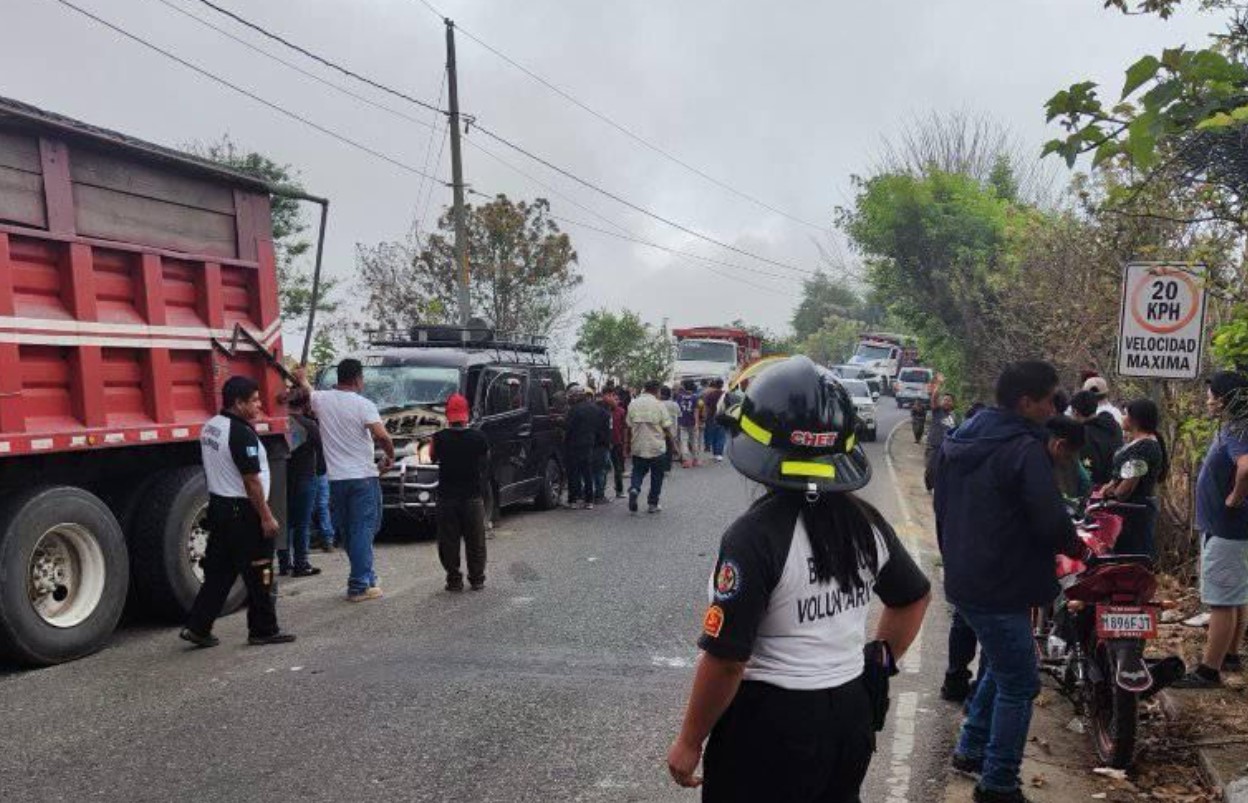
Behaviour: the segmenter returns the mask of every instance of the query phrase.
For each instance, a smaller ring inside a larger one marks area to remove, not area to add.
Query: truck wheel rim
[[[60,628],[69,628],[79,625],[94,612],[103,596],[107,571],[103,551],[94,535],[80,524],[62,523],[47,530],[36,544],[29,561],[28,588],[30,602],[37,615],[47,624]]]
[[[188,535],[187,546],[187,558],[192,572],[201,584],[204,579],[202,563],[206,553],[208,540],[207,519],[207,505],[205,504],[197,510],[191,520],[191,527]]]

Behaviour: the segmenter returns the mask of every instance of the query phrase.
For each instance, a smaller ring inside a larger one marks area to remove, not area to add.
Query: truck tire
[[[184,620],[202,584],[198,563],[203,556],[207,535],[204,525],[208,501],[207,483],[201,467],[191,466],[175,470],[155,483],[136,512],[134,527],[130,535],[130,555],[136,598],[142,612],[163,620],[179,622]],[[232,589],[222,612],[233,612],[244,602],[246,591],[239,580]]]
[[[124,535],[112,512],[98,497],[84,490],[66,486],[47,486],[28,490],[11,499],[0,513],[0,656],[26,666],[47,666],[85,656],[104,647],[122,615],[127,595],[129,567]]]

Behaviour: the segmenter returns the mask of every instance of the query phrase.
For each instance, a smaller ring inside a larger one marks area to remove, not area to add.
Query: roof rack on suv
[[[547,338],[543,336],[500,332],[488,327],[414,326],[409,330],[370,330],[366,332],[370,346],[420,348],[457,348],[474,351],[493,351],[499,361],[510,361],[537,364],[549,364]]]

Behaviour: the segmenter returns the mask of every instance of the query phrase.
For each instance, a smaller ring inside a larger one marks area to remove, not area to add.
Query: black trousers
[[[209,635],[237,578],[241,575],[247,590],[247,616],[249,635],[266,637],[278,632],[273,581],[274,540],[264,537],[259,516],[249,500],[211,496],[209,502],[207,522],[209,533],[205,556],[201,564],[204,574],[204,582],[193,604],[187,623],[187,628],[200,635]]]
[[[592,447],[588,449],[568,449],[566,453],[566,468],[568,483],[568,500],[569,504],[581,501],[592,502],[594,497],[593,486],[593,474],[591,468]]]
[[[875,746],[868,695],[860,679],[835,688],[809,691],[786,690],[766,683],[746,681],[712,731],[703,758],[704,778],[702,800],[711,803],[858,803],[860,789]]]
[[[948,663],[947,674],[963,676],[969,680],[971,676],[969,667],[975,657],[978,641],[974,631],[957,610],[954,608],[951,615],[950,628],[948,639]]]
[[[485,582],[486,554],[485,515],[483,500],[479,497],[460,499],[439,499],[437,514],[437,532],[439,559],[447,575],[448,583],[461,584],[463,577],[460,568],[460,541],[465,542],[465,548],[469,582],[476,584]]]

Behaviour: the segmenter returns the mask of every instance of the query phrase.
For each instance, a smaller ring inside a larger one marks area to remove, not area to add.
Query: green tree
[[[838,283],[822,271],[818,271],[803,282],[802,298],[791,319],[791,325],[796,339],[801,342],[823,327],[825,321],[833,316],[858,319],[863,315],[863,302],[854,290],[842,283]]]
[[[618,313],[600,309],[583,314],[574,348],[584,359],[587,366],[606,379],[615,379],[627,384],[639,384],[651,379],[666,379],[671,375],[674,361],[674,351],[670,340],[666,334],[643,322],[637,313],[626,309]]]
[[[470,295],[473,314],[485,318],[500,330],[550,336],[567,320],[575,292],[584,279],[575,269],[578,258],[570,239],[550,216],[550,203],[541,197],[532,202],[512,201],[501,193],[492,202],[466,208],[469,247]],[[415,264],[420,287],[430,309],[451,316],[457,308],[454,251],[454,221],[449,208],[438,221],[439,232],[430,235]]]
[[[312,277],[310,268],[303,262],[313,245],[305,236],[308,230],[299,200],[275,195],[270,198],[273,236],[279,287],[279,302],[283,318],[289,323],[308,316],[312,297]],[[189,152],[234,170],[273,184],[302,189],[299,173],[289,165],[281,164],[260,153],[241,149],[227,134],[211,143],[194,143],[186,147]],[[316,312],[334,313],[339,305],[332,300],[338,280],[322,275]]]
[[[806,355],[816,362],[825,365],[843,365],[854,352],[863,322],[834,315],[829,315],[817,330],[807,335],[795,350]]]

